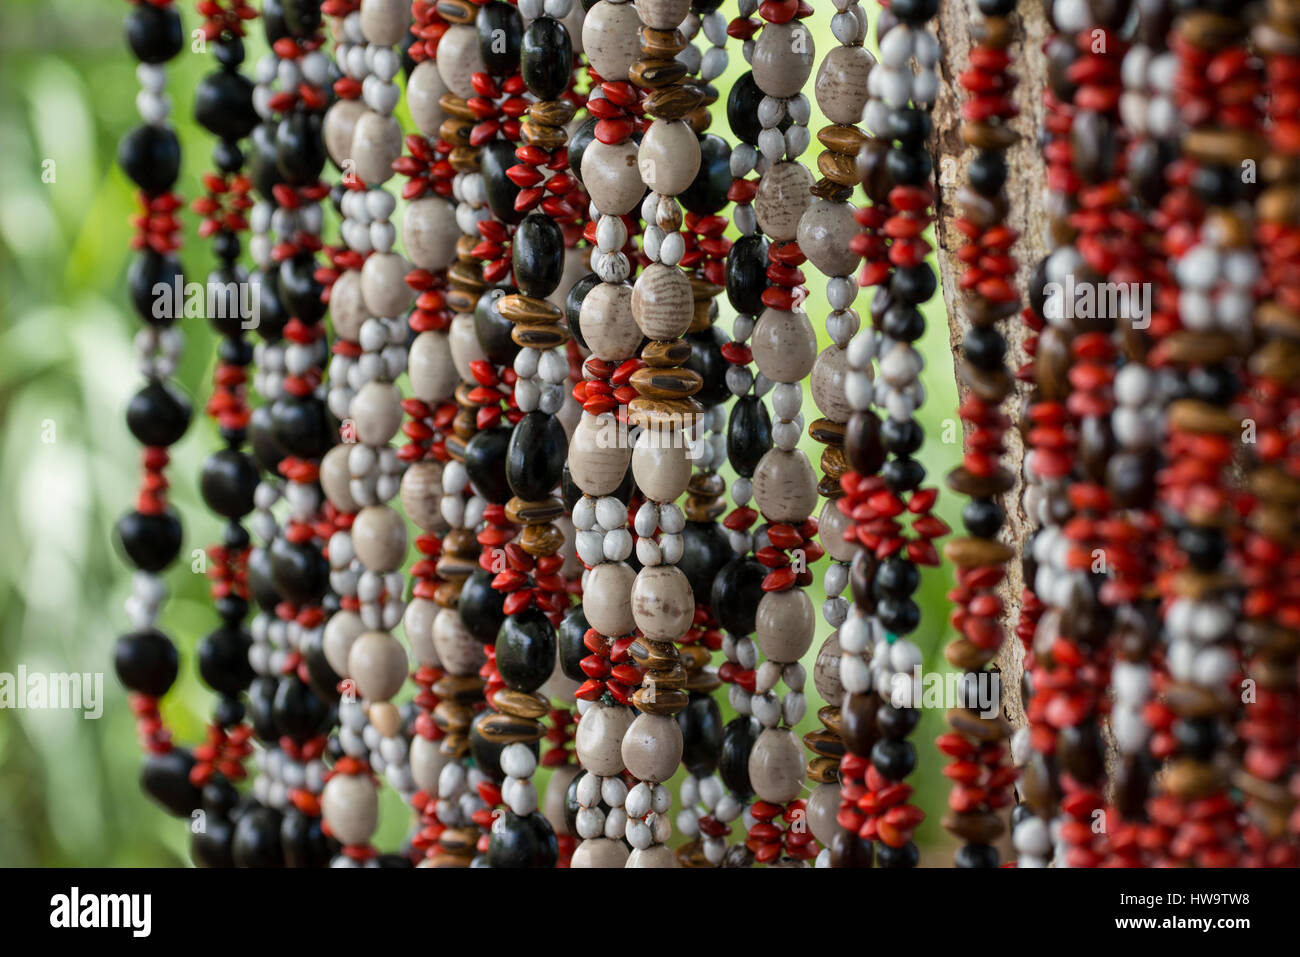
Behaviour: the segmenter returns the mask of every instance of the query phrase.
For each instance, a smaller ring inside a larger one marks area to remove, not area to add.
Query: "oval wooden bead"
[[[813,469],[805,454],[797,448],[789,451],[773,448],[764,453],[752,478],[755,504],[769,521],[799,523],[809,516],[816,506],[817,498],[816,488],[817,480]]]
[[[852,560],[859,546],[845,540],[844,534],[853,523],[841,512],[835,499],[828,499],[823,506],[819,518],[819,542],[834,561],[848,562]]]
[[[618,775],[624,768],[621,750],[624,737],[633,720],[632,710],[622,705],[597,704],[586,712],[578,724],[574,742],[576,756],[584,769],[591,773],[604,777]]]
[[[818,355],[811,374],[811,391],[815,404],[825,418],[837,423],[846,423],[853,412],[846,395],[846,383],[849,370],[846,350],[832,344]]]
[[[401,254],[375,252],[368,257],[361,271],[361,293],[366,307],[374,317],[399,318],[412,302],[413,292],[405,282],[405,276],[410,270],[410,265]]]
[[[408,466],[402,477],[400,487],[400,498],[404,514],[421,530],[437,533],[445,531],[448,525],[441,511],[443,465],[436,460],[430,459],[416,462]]]
[[[756,795],[763,801],[783,805],[797,798],[803,790],[804,760],[802,747],[792,731],[787,728],[766,728],[760,734],[749,756],[748,767],[750,781]]]
[[[621,484],[631,460],[632,452],[612,415],[596,417],[584,413],[570,441],[569,464],[571,477],[578,488],[588,495],[598,497],[612,494]]]
[[[797,234],[800,250],[824,276],[849,276],[856,270],[861,257],[851,249],[851,242],[861,229],[854,217],[855,207],[849,203],[832,202],[824,199],[817,199],[806,208],[801,217]]]
[[[409,602],[403,614],[403,630],[415,659],[420,666],[438,668],[442,667],[433,642],[433,628],[438,615],[441,610],[436,603],[428,599],[416,597]]]
[[[763,311],[755,325],[751,346],[759,370],[773,382],[798,383],[809,375],[817,358],[816,335],[811,322],[803,311],[791,312],[769,308]]]
[[[622,761],[627,769],[638,779],[645,782],[655,784],[669,780],[676,771],[681,759],[683,748],[683,736],[676,717],[643,713],[636,717],[623,736],[621,748]]]
[[[487,72],[479,53],[478,36],[475,27],[464,24],[450,26],[438,42],[437,68],[444,85],[457,97],[467,100],[477,95],[472,82],[474,73]]]
[[[434,196],[422,198],[410,204],[402,220],[402,237],[405,250],[414,266],[434,272],[446,269],[456,258],[456,244],[460,234],[456,219],[455,206],[441,197]]]
[[[410,75],[407,85],[406,100],[413,121],[422,134],[432,137],[437,135],[447,115],[440,102],[442,98],[449,90],[438,71],[437,63],[432,58],[419,63]]]
[[[411,4],[405,0],[365,0],[360,6],[360,24],[362,33],[370,43],[385,46],[394,46],[400,43],[409,31],[412,21]]]
[[[795,239],[803,212],[812,203],[813,176],[801,162],[781,162],[772,166],[761,178],[753,203],[759,225],[769,238],[780,241]]]
[[[365,321],[373,317],[362,296],[361,275],[360,270],[350,269],[342,272],[331,287],[329,309],[336,337],[354,342],[359,340],[361,328]]]
[[[692,590],[684,573],[674,565],[645,566],[637,575],[631,591],[631,604],[635,625],[647,639],[664,641],[678,641],[686,634],[692,623],[695,607]]]
[[[586,12],[582,28],[582,44],[592,67],[600,77],[610,82],[625,81],[630,69],[640,56],[640,43],[638,32],[642,21],[632,4],[603,3],[598,3]]]
[[[751,64],[755,81],[760,89],[769,96],[784,98],[792,97],[800,93],[811,73],[815,60],[814,42],[811,31],[798,20],[783,24],[768,23],[764,26],[755,43]]]
[[[372,505],[364,508],[356,515],[351,531],[353,546],[357,557],[368,570],[380,573],[386,573],[400,568],[405,558],[407,543],[406,525],[402,515],[387,505]]]
[[[590,290],[582,300],[579,316],[579,324],[582,336],[592,354],[602,360],[619,362],[635,355],[643,337],[634,316],[632,307],[633,287],[628,283],[599,283]]]
[[[322,637],[322,649],[328,664],[337,675],[346,675],[348,671],[348,657],[353,644],[366,628],[360,616],[355,612],[343,609],[334,613],[326,623]]]
[[[366,775],[334,774],[326,783],[321,793],[321,814],[333,837],[342,844],[363,846],[369,843],[378,826],[379,803],[377,786]]]
[[[685,121],[655,120],[647,129],[638,150],[638,167],[645,186],[665,196],[676,196],[686,191],[694,181],[701,165],[701,151],[698,137]]]
[[[361,117],[369,111],[362,100],[354,99],[339,99],[329,108],[324,119],[322,135],[327,152],[333,162],[341,168],[351,159],[356,126]]]
[[[617,144],[605,144],[596,139],[584,150],[581,161],[582,182],[596,207],[602,213],[622,216],[637,207],[646,191],[637,164],[638,145],[629,139]]]
[[[412,343],[408,358],[408,370],[414,397],[434,406],[451,398],[460,379],[447,333],[433,330],[427,330],[419,334]]]
[[[691,478],[692,466],[682,433],[674,429],[646,428],[638,435],[631,459],[633,474],[638,486],[649,500],[672,503],[685,492]]]
[[[482,644],[467,629],[457,611],[443,607],[434,622],[432,635],[435,649],[443,668],[452,675],[465,676],[476,675],[486,660]]]
[[[368,110],[357,119],[353,136],[351,155],[356,175],[367,185],[374,186],[385,182],[394,175],[392,163],[402,155],[404,143],[401,127],[395,117]]]
[[[360,507],[351,494],[351,474],[348,464],[350,445],[340,444],[330,448],[322,458],[319,469],[319,479],[322,490],[329,502],[343,513],[355,513]]]
[[[406,680],[408,669],[407,656],[400,642],[389,633],[382,631],[367,631],[360,635],[353,643],[349,652],[347,673],[355,682],[358,695],[370,701],[387,701],[400,691]]]
[[[460,379],[469,382],[475,382],[471,363],[487,358],[478,339],[473,316],[467,313],[460,313],[454,317],[449,331],[448,338],[452,359]]]
[[[638,277],[633,288],[631,303],[632,313],[639,328],[646,337],[653,340],[672,340],[684,335],[690,327],[694,312],[694,300],[689,279],[681,269],[653,262]]]
[[[756,640],[764,656],[773,662],[786,663],[799,661],[811,646],[816,624],[816,617],[812,602],[805,589],[793,588],[783,591],[765,592],[760,600],[755,618]]]
[[[823,113],[832,123],[853,125],[860,122],[868,99],[868,77],[875,64],[874,58],[864,46],[836,46],[826,54],[818,71],[814,89],[817,102]]]
[[[632,592],[637,576],[630,566],[623,562],[603,562],[594,566],[588,574],[584,597],[583,610],[591,627],[608,637],[619,637],[632,633],[637,626],[632,607]]]
[[[357,441],[367,445],[378,446],[387,444],[400,428],[402,418],[401,395],[398,389],[391,383],[373,380],[364,385],[353,398],[349,410],[354,424]]]

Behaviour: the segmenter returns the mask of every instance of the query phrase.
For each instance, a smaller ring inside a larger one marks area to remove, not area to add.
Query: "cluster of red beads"
[[[915,789],[905,781],[892,781],[879,773],[867,757],[846,751],[840,762],[841,786],[841,806],[837,818],[839,824],[864,840],[880,842],[895,848],[904,847],[909,843],[915,830],[925,818],[924,811],[910,802]]]
[[[172,191],[155,194],[147,194],[142,191],[137,194],[141,212],[131,218],[131,224],[135,232],[131,240],[131,248],[136,251],[147,249],[162,255],[177,251],[181,245],[181,225],[175,213],[184,205],[179,195]]]
[[[200,0],[195,8],[204,21],[200,29],[204,39],[209,42],[216,41],[224,32],[239,37],[245,36],[243,24],[258,17],[258,11],[244,0]]]
[[[754,856],[755,863],[766,864],[773,862],[782,855],[798,860],[811,860],[818,855],[818,846],[806,820],[806,801],[800,799],[781,805],[756,799],[747,809],[756,822],[747,832],[745,846]]]
[[[905,498],[889,490],[879,475],[865,476],[849,471],[840,480],[846,494],[837,501],[837,507],[853,521],[849,533],[879,561],[902,552],[910,562],[926,566],[938,566],[939,556],[933,541],[948,534],[950,529],[947,523],[931,513],[938,496],[937,488],[920,488]],[[909,518],[908,530],[899,519],[906,514]]]

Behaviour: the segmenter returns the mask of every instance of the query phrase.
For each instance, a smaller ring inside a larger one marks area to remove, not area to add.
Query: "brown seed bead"
[[[698,392],[702,385],[702,377],[692,370],[681,368],[658,368],[648,365],[633,373],[630,379],[631,384],[640,394],[651,398],[668,399],[689,396]]]
[[[812,176],[804,165],[798,162],[782,162],[774,165],[762,176],[754,200],[754,208],[759,225],[768,236],[779,241],[795,239],[802,214],[812,200]]]
[[[519,743],[529,743],[540,740],[545,734],[544,728],[536,720],[517,717],[506,713],[496,713],[483,718],[478,724],[478,729],[484,738],[491,742],[500,744]]]
[[[500,688],[493,694],[492,703],[497,710],[524,719],[538,719],[547,714],[550,709],[550,702],[539,694],[522,692],[508,688]]]
[[[697,88],[681,84],[659,88],[647,97],[644,103],[645,111],[654,117],[667,120],[684,119],[703,105],[705,97]]]
[[[521,546],[526,553],[535,558],[544,557],[556,554],[563,548],[565,536],[563,532],[551,523],[527,525],[521,535],[520,542]]]

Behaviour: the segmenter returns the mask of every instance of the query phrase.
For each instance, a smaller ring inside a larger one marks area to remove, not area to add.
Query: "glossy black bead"
[[[901,847],[895,848],[879,841],[875,846],[876,860],[876,867],[890,869],[908,869],[915,868],[919,862],[919,851],[915,842],[909,841]]]
[[[232,859],[237,868],[279,868],[284,866],[284,856],[281,843],[282,814],[274,808],[255,805],[242,814],[236,823],[232,847]]]
[[[160,631],[150,628],[125,634],[118,638],[114,646],[114,667],[119,680],[127,690],[157,698],[162,697],[170,688],[177,677],[179,665],[178,653],[172,641]]]
[[[465,447],[464,463],[474,490],[490,503],[506,504],[511,496],[511,490],[507,478],[507,460],[512,431],[509,427],[500,426],[477,432]]]
[[[121,517],[116,526],[117,537],[127,558],[133,566],[147,572],[160,572],[174,561],[180,549],[182,541],[182,526],[176,513],[169,509],[161,513],[149,514],[137,511],[128,512]]]
[[[515,208],[515,202],[520,190],[508,177],[507,171],[518,163],[513,142],[505,140],[494,140],[480,148],[479,157],[484,189],[489,208],[501,221],[511,225],[519,223],[524,217],[524,213]]]
[[[988,197],[995,197],[1000,193],[1006,181],[1008,171],[1003,153],[993,150],[980,150],[967,166],[967,176],[972,188],[982,195]]]
[[[136,440],[142,445],[157,447],[169,447],[180,439],[188,427],[191,417],[191,403],[180,390],[165,380],[151,379],[133,396],[128,405],[126,418],[128,427]]]
[[[928,152],[922,149],[908,149],[892,148],[886,155],[886,170],[894,186],[924,186],[931,182],[933,171],[933,164]]]
[[[275,400],[271,407],[271,423],[273,435],[280,448],[290,455],[305,459],[319,459],[334,443],[334,433],[329,421],[327,411],[322,401],[314,396],[301,397],[286,393]]]
[[[337,842],[333,841],[324,834],[321,817],[308,816],[290,804],[284,811],[280,831],[280,841],[283,857],[283,866],[291,868],[306,868],[315,869],[327,867],[334,853]]]
[[[485,644],[494,643],[505,617],[503,607],[505,595],[491,586],[492,573],[480,568],[475,570],[463,585],[458,605],[462,620],[471,634]]]
[[[250,457],[240,450],[227,448],[213,453],[204,462],[200,479],[200,488],[204,501],[211,510],[224,517],[233,519],[241,517],[252,511],[254,504],[254,493],[259,481],[259,474]]]
[[[531,608],[506,618],[496,642],[496,663],[502,678],[510,688],[524,692],[533,692],[542,686],[552,674],[556,661],[556,636],[554,628],[541,610]]]
[[[511,338],[513,323],[500,314],[499,300],[515,290],[508,287],[488,289],[479,297],[474,313],[474,324],[476,337],[486,356],[494,364],[500,366],[512,365],[520,347]]]
[[[580,604],[570,609],[565,615],[557,631],[557,640],[560,669],[565,676],[576,681],[585,681],[588,677],[581,667],[581,660],[591,654],[584,642],[584,637],[590,626]]]
[[[595,140],[595,129],[599,120],[595,117],[588,117],[571,136],[568,145],[568,153],[570,164],[570,172],[577,180],[582,185],[581,170],[582,158],[586,150]]]
[[[582,302],[590,291],[601,282],[597,273],[591,272],[580,278],[571,286],[565,298],[565,324],[570,333],[582,348],[588,348],[582,335],[580,324],[580,314]]]
[[[740,715],[732,719],[723,729],[721,749],[718,761],[718,772],[723,782],[732,793],[739,798],[748,798],[753,792],[748,769],[749,758],[761,730],[758,721],[751,716]]]
[[[688,333],[684,338],[692,345],[692,354],[684,366],[701,376],[702,383],[694,398],[707,408],[725,403],[731,395],[726,383],[726,374],[729,364],[721,353],[721,346],[728,340],[724,333],[714,325],[710,328],[696,333]]]
[[[284,6],[285,0],[264,0],[261,11],[261,16],[264,32],[269,46],[273,46],[277,40],[290,35],[286,24]]]
[[[923,146],[933,129],[932,121],[929,112],[915,108],[906,107],[892,110],[888,115],[887,130],[889,137],[912,149]]]
[[[563,276],[565,247],[563,233],[559,224],[552,218],[542,213],[531,213],[520,223],[512,243],[512,261],[515,279],[522,294],[543,300],[557,289]]]
[[[516,496],[525,501],[539,501],[551,496],[560,483],[567,447],[567,438],[562,425],[557,417],[541,412],[532,412],[524,416],[510,433],[506,464],[506,476],[510,488]]]
[[[321,298],[324,288],[316,277],[318,264],[314,256],[305,253],[286,259],[279,264],[277,292],[283,309],[290,315],[307,324],[317,323],[324,315],[326,307]]]
[[[920,610],[918,605],[909,598],[880,597],[878,592],[878,600],[876,608],[876,615],[883,627],[889,632],[900,635],[908,634],[915,630],[920,621]]]
[[[307,38],[320,29],[322,22],[321,3],[316,0],[281,0],[285,28],[294,37]]]
[[[522,44],[518,54],[522,78],[531,93],[543,101],[558,99],[569,86],[573,57],[572,41],[564,24],[548,16],[543,16],[531,22],[523,32]]]
[[[205,810],[204,826],[191,834],[191,856],[196,866],[206,868],[230,868],[234,867],[233,854],[233,839],[235,823],[225,815]]]
[[[886,447],[882,438],[882,421],[873,410],[859,410],[850,417],[845,436],[845,450],[849,463],[854,470],[862,475],[871,475],[878,472],[885,459]]]
[[[253,105],[253,83],[242,73],[222,70],[208,75],[201,80],[195,92],[195,118],[204,128],[217,137],[227,140],[239,140],[247,137],[260,121]]]
[[[317,180],[324,168],[327,158],[322,132],[322,116],[314,112],[295,111],[282,118],[275,132],[276,165],[285,182],[294,186],[308,186]]]
[[[295,674],[280,676],[272,704],[272,715],[279,732],[297,741],[303,741],[320,733],[329,723],[332,711],[329,705],[318,697],[312,689]]]
[[[723,138],[715,134],[705,133],[699,137],[701,153],[701,165],[692,183],[678,198],[687,210],[698,215],[711,215],[723,209],[727,203],[727,194],[732,184],[730,169],[730,146]]]
[[[738,475],[748,478],[753,476],[754,472],[763,456],[772,446],[771,420],[765,404],[753,394],[737,398],[733,406],[728,423],[726,442],[729,463]]]
[[[892,781],[902,780],[912,773],[916,765],[916,752],[911,742],[905,739],[883,738],[872,747],[871,758],[872,764],[881,775]]]
[[[755,315],[761,314],[765,307],[761,297],[768,284],[766,274],[768,263],[768,240],[760,235],[741,236],[733,245],[727,257],[725,285],[729,301],[737,312]]]
[[[1211,365],[1207,366],[1194,366],[1188,370],[1187,379],[1193,396],[1208,404],[1225,407],[1232,403],[1241,390],[1239,378],[1228,368],[1222,365]]]
[[[752,71],[747,71],[737,79],[729,92],[726,106],[728,122],[733,133],[743,142],[756,146],[762,127],[758,119],[758,108],[765,95],[754,79]],[[788,128],[789,120],[788,114],[777,128],[783,132]]]
[[[1241,180],[1240,173],[1236,168],[1217,165],[1199,164],[1193,172],[1191,184],[1193,190],[1206,205],[1219,206],[1231,206],[1238,198]]]
[[[175,184],[179,173],[181,155],[179,142],[176,132],[170,127],[142,124],[129,131],[120,141],[117,155],[119,164],[133,182],[146,194],[158,194],[166,192]]]
[[[239,697],[227,695],[219,698],[213,709],[213,722],[225,729],[229,729],[242,722],[246,715],[246,709]]]
[[[934,294],[937,288],[937,280],[934,272],[927,263],[922,263],[916,266],[902,267],[895,269],[891,277],[890,292],[895,299],[905,304],[916,305],[928,301]]]
[[[162,7],[147,3],[141,3],[134,6],[126,17],[125,26],[126,39],[136,59],[147,64],[161,64],[175,57],[184,45],[184,32],[180,14],[176,6],[170,5]]]
[[[883,480],[891,492],[897,493],[915,491],[925,479],[925,470],[919,461],[904,456],[887,461],[881,468],[880,473]]]
[[[254,675],[248,659],[248,651],[252,643],[251,634],[238,627],[224,626],[210,633],[198,643],[198,662],[200,675],[208,686],[221,694],[236,695],[246,690]]]
[[[713,585],[722,569],[735,557],[724,528],[716,522],[688,521],[682,533],[683,553],[676,566],[682,571],[691,587],[697,605],[709,604]]]
[[[1182,756],[1205,762],[1212,760],[1221,743],[1221,736],[1216,718],[1188,718],[1175,721],[1173,730]]]
[[[247,322],[250,326],[255,315],[251,289],[245,285],[249,277],[241,267],[220,265],[209,274],[204,290],[206,312],[210,325],[220,336],[233,338],[241,335]],[[235,255],[238,255],[238,240],[230,233],[220,233],[217,237],[226,236],[233,242]],[[215,247],[223,244],[217,241],[213,246],[218,256],[222,255]]]
[[[248,172],[251,180],[258,193],[265,196],[270,196],[275,185],[283,182],[284,178],[278,166],[276,139],[278,124],[273,121],[265,121],[256,126],[250,135]]]
[[[995,847],[985,844],[965,844],[956,851],[954,862],[956,867],[966,869],[980,869],[997,868],[999,864],[999,854]]]
[[[904,558],[893,556],[882,561],[876,568],[873,587],[878,598],[905,598],[915,593],[920,583],[920,575],[916,565]]]
[[[278,682],[276,678],[269,676],[259,676],[251,683],[247,694],[248,716],[257,737],[263,740],[273,740],[280,735],[274,717],[274,700]]]
[[[937,14],[939,6],[939,0],[895,0],[890,6],[889,10],[901,22],[917,26],[921,26]]]
[[[280,338],[290,317],[283,307],[279,293],[279,273],[270,273],[258,270],[251,273],[248,278],[251,297],[256,304],[255,325],[257,334],[268,341]]]
[[[131,303],[140,319],[149,325],[159,328],[167,328],[183,315],[183,291],[185,280],[179,260],[170,254],[164,255],[151,250],[144,250],[134,256],[128,268],[127,280]]]
[[[990,539],[995,537],[1005,521],[1005,513],[1001,505],[992,499],[982,498],[973,498],[963,507],[962,518],[964,526],[971,535],[981,538]]]
[[[296,604],[316,604],[328,585],[329,567],[319,548],[309,543],[296,544],[281,536],[273,541],[269,549],[272,580],[283,598]]]
[[[884,315],[881,328],[885,335],[894,341],[912,343],[924,336],[926,325],[924,317],[916,307],[897,302],[888,308]]]
[[[1198,570],[1209,572],[1218,569],[1226,557],[1228,544],[1226,538],[1220,530],[1210,527],[1189,525],[1178,531],[1177,539],[1179,547],[1187,556],[1191,564]]]
[[[261,471],[272,474],[277,474],[279,464],[287,454],[276,438],[270,406],[262,405],[254,408],[251,414],[248,429],[249,440],[255,462]]]
[[[992,327],[975,327],[968,330],[962,342],[963,355],[974,367],[988,371],[1002,369],[1006,350],[1006,341],[999,331]]]
[[[744,636],[754,633],[757,607],[763,595],[762,582],[768,572],[763,565],[751,558],[737,557],[728,562],[717,574],[710,592],[710,607],[723,629],[737,636]]]
[[[723,728],[721,710],[712,695],[691,691],[687,707],[676,716],[683,738],[682,763],[693,776],[702,777],[711,775],[718,765],[722,751]]]
[[[200,789],[190,782],[190,775],[196,762],[187,748],[173,747],[170,751],[163,753],[150,753],[145,756],[142,766],[140,780],[142,790],[152,799],[170,813],[178,817],[187,817],[201,805],[202,797]]]
[[[558,858],[558,844],[551,825],[540,811],[535,811],[525,816],[520,816],[507,809],[494,820],[490,830],[487,865],[493,868],[553,868]]]
[[[338,687],[342,678],[333,670],[325,656],[323,648],[324,629],[313,629],[300,644],[300,650],[307,668],[307,675],[312,691],[323,701],[331,704],[337,702],[340,697]]]
[[[513,73],[520,64],[522,40],[524,29],[522,17],[516,7],[501,0],[493,0],[479,8],[475,24],[478,36],[479,55],[488,73],[494,76],[503,77]]]
[[[886,702],[877,708],[875,717],[881,735],[886,738],[895,739],[905,738],[911,734],[919,724],[920,718],[920,711],[915,708],[898,708]]]

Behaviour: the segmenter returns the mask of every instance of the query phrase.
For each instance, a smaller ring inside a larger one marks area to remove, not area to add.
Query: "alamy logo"
[[[1049,320],[1110,318],[1128,320],[1133,329],[1146,329],[1150,324],[1152,291],[1150,283],[1076,282],[1073,274],[1067,274],[1065,283],[1049,282],[1045,285],[1044,317]]]
[[[29,672],[25,665],[19,665],[16,673],[0,672],[0,710],[82,710],[84,719],[99,719],[103,712],[103,673],[57,673]]]
[[[62,929],[86,928],[90,929],[121,928],[131,929],[133,937],[148,937],[151,932],[151,894],[82,894],[77,886],[73,886],[68,894],[56,894],[51,899],[50,927]]]

